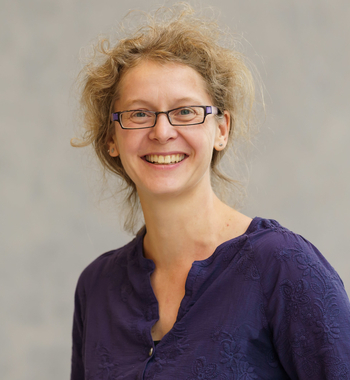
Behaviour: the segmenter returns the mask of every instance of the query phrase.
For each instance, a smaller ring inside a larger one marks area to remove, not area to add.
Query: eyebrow
[[[174,106],[173,108],[189,105],[202,105],[203,102],[198,100],[198,99],[190,97],[183,97],[185,98],[181,98],[177,99],[173,102]],[[154,105],[152,101],[148,101],[143,99],[134,99],[129,101],[128,101],[124,104],[127,104],[128,109],[135,106],[136,108],[136,105],[141,104],[154,109]]]

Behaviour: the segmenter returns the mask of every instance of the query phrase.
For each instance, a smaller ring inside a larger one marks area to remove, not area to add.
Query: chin
[[[175,197],[186,191],[184,187],[180,186],[177,182],[176,186],[174,183],[159,184],[161,183],[156,184],[154,183],[145,186],[137,187],[138,192],[146,195],[147,196],[162,196],[166,197],[171,196]]]

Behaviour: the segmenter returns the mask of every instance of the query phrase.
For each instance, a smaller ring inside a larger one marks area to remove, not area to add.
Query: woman
[[[252,76],[238,53],[221,47],[218,43],[219,32],[215,24],[195,17],[188,5],[165,22],[149,17],[149,24],[111,47],[102,44],[98,47],[105,60],[86,66],[82,99],[87,131],[82,146],[92,143],[99,158],[105,167],[125,180],[129,190],[129,203],[135,205],[139,198],[146,225],[128,245],[100,256],[84,270],[77,285],[73,334],[72,380],[87,379],[350,379],[350,305],[340,278],[315,247],[300,236],[293,233],[272,220],[248,217],[231,208],[216,196],[211,183],[228,179],[219,171],[218,164],[231,142],[246,131],[253,95]],[[130,228],[135,214],[132,208],[128,222]]]

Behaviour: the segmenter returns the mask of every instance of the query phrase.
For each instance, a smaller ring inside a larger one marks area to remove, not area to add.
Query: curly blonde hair
[[[135,185],[124,169],[119,157],[111,157],[108,153],[107,143],[110,139],[114,128],[110,118],[113,104],[118,98],[119,83],[124,74],[143,60],[153,60],[159,62],[174,62],[188,65],[199,73],[205,81],[207,91],[216,107],[229,112],[230,116],[229,145],[222,151],[213,150],[211,165],[211,174],[213,186],[216,192],[235,182],[219,168],[219,163],[229,146],[240,137],[247,138],[249,130],[249,122],[255,95],[254,83],[251,72],[248,68],[243,55],[234,48],[236,42],[230,37],[231,47],[224,47],[221,41],[229,35],[221,31],[215,20],[198,15],[188,3],[179,3],[170,8],[161,8],[150,14],[139,12],[142,16],[137,27],[127,31],[124,25],[120,25],[120,31],[125,34],[114,43],[107,38],[100,39],[93,47],[93,55],[80,73],[78,82],[81,86],[80,104],[84,122],[84,133],[81,140],[72,140],[71,144],[76,147],[92,145],[104,169],[117,175],[125,181],[127,212],[124,228],[132,232],[136,223],[139,202]],[[127,18],[133,16],[136,12],[130,12]]]

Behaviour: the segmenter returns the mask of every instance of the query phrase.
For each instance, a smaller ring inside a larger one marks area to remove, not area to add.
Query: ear
[[[215,150],[220,151],[224,149],[227,146],[229,133],[230,129],[230,115],[228,111],[224,111],[222,118],[219,119],[218,122],[215,139],[214,146]]]
[[[108,147],[108,152],[111,157],[115,157],[119,156],[119,151],[117,143],[117,140],[115,135],[113,135],[107,143]]]

